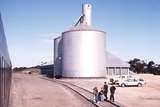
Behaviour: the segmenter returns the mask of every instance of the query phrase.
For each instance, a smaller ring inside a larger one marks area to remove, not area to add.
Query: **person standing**
[[[99,101],[103,101],[107,98],[104,96],[104,87],[102,87],[100,92],[99,93],[99,98],[98,96],[99,100]]]
[[[108,90],[108,86],[106,82],[104,82],[104,86],[103,87],[104,91],[103,91],[105,98],[106,102],[108,98],[107,96]]]
[[[113,84],[110,88],[110,101],[114,102],[115,99],[114,98],[115,91],[116,89],[114,85]]]
[[[97,104],[98,101],[98,88],[96,87],[93,88],[94,99]]]

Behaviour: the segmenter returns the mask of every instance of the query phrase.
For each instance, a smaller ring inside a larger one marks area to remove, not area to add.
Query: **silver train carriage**
[[[9,100],[10,92],[12,72],[11,67],[11,62],[8,52],[8,50],[5,36],[2,22],[1,17],[0,15],[0,107],[8,107],[9,105]]]

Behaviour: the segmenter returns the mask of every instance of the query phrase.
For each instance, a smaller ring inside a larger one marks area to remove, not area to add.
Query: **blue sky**
[[[5,32],[7,38],[10,56],[14,67],[17,66],[33,66],[38,64],[42,61],[48,61],[52,60],[53,56],[53,38],[58,36],[69,27],[73,25],[76,21],[80,15],[81,11],[81,4],[86,2],[92,4],[93,10],[93,25],[102,30],[107,31],[106,50],[110,52],[124,60],[127,61],[136,57],[142,59],[146,61],[152,60],[156,62],[156,63],[160,63],[160,4],[160,0],[0,0],[0,10],[3,21]]]

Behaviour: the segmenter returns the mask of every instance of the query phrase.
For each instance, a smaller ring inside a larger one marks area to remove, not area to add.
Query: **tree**
[[[148,69],[148,73],[153,73],[154,69],[153,65],[156,64],[152,61],[149,61],[147,68]]]
[[[137,58],[133,58],[135,59],[129,61],[128,63],[130,64],[130,70],[136,73],[151,73],[155,75],[160,75],[160,64],[158,65],[157,63],[156,65],[154,61],[149,61],[149,63],[148,64],[144,62],[144,61]]]
[[[143,73],[144,72],[144,68],[145,62],[140,60],[141,59],[135,58],[134,59],[129,61],[128,63],[130,64],[130,70],[136,73]]]

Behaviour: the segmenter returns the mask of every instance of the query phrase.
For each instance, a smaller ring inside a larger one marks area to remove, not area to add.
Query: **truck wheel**
[[[138,83],[138,87],[141,87],[143,85],[140,83]]]
[[[120,85],[123,87],[125,87],[125,84],[123,83]]]

